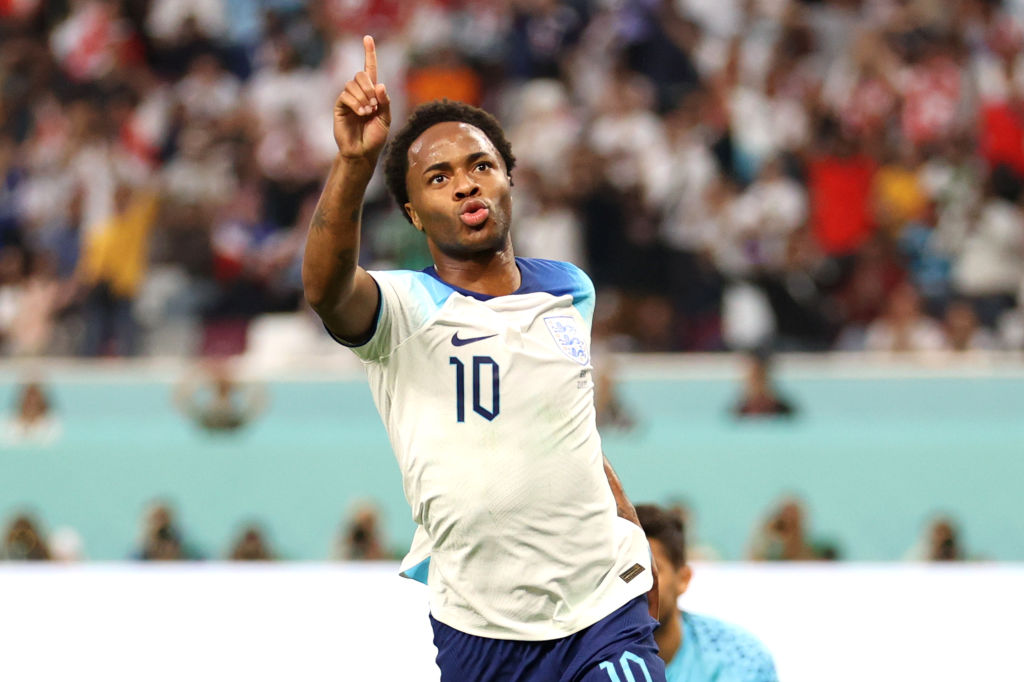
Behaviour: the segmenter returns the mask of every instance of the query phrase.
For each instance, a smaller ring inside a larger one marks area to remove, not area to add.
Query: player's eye
[[[475,169],[480,172],[484,171],[493,167],[490,161],[481,161],[476,164]]]
[[[439,174],[428,177],[428,184],[440,184],[444,180],[446,176],[442,174]]]

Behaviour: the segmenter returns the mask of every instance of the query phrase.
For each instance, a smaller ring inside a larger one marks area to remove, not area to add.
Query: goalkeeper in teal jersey
[[[686,591],[692,572],[686,561],[684,533],[681,520],[654,505],[637,505],[636,511],[650,543],[659,576],[660,625],[654,634],[661,658],[665,661],[667,682],[778,682],[771,655],[760,641],[745,630],[710,617],[680,611],[677,600]]]

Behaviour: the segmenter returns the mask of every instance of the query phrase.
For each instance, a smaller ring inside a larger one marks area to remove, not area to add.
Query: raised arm
[[[311,222],[306,245],[302,270],[305,298],[330,330],[342,339],[356,342],[365,340],[372,328],[379,299],[379,292],[371,276],[358,265],[361,215],[364,194],[387,136],[390,124],[390,101],[383,83],[377,83],[377,66],[374,40],[369,36],[364,36],[365,66],[346,85],[334,105],[334,134],[338,150]]]
[[[610,487],[616,503],[618,515],[642,528],[638,516],[634,507],[627,497],[620,480],[605,455],[604,460],[604,470]],[[649,612],[653,618],[658,619],[659,615],[659,592],[658,575],[656,563],[652,555],[651,560],[651,568],[653,580],[653,588],[648,592]]]

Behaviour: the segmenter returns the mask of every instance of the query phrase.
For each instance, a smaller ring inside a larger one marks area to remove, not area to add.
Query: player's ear
[[[410,202],[406,202],[403,207],[415,228],[419,231],[423,232],[422,224],[415,210]]]
[[[688,588],[688,586],[692,577],[692,569],[687,563],[684,566],[676,570],[676,574],[678,593],[680,595],[684,594]]]

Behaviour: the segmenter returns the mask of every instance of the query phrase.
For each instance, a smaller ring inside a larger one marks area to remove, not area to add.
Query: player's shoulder
[[[729,673],[721,678],[738,682],[777,682],[777,676],[772,656],[766,646],[754,635],[742,627],[706,615],[683,612],[684,628],[691,632],[694,639],[701,649],[702,658],[716,660],[723,672],[727,669]]]
[[[572,263],[544,259],[524,258],[516,259],[522,278],[522,284],[516,294],[524,294],[542,292],[557,296],[571,295],[574,306],[588,323],[592,320],[596,297],[593,283],[582,269]]]
[[[522,258],[516,257],[516,261],[522,276],[522,284],[517,293],[523,293],[544,292],[556,295],[573,294],[574,296],[593,295],[594,287],[588,275],[580,268],[574,264],[568,262],[534,258]]]
[[[543,293],[555,296],[571,295],[573,304],[588,321],[593,313],[595,294],[593,283],[583,270],[572,263],[534,258],[517,258],[516,262],[521,274],[521,285],[512,295]],[[386,296],[393,292],[405,304],[411,299],[424,308],[440,308],[454,293],[485,301],[497,298],[467,290],[445,282],[432,266],[422,271],[398,270],[375,270],[370,272]],[[390,291],[384,292],[383,287],[387,287]]]

